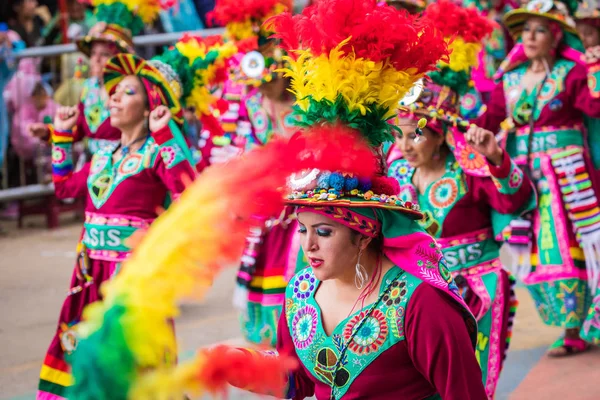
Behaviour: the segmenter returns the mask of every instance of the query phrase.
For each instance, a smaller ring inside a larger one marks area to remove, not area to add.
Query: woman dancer
[[[418,223],[437,239],[466,302],[478,321],[477,357],[483,372],[483,381],[489,399],[493,398],[508,344],[516,303],[512,289],[514,281],[502,267],[500,260],[500,248],[503,228],[522,212],[535,208],[535,195],[530,182],[499,146],[491,132],[483,131],[476,137],[470,132],[465,136],[458,131],[456,125],[464,129],[467,124],[460,116],[460,99],[468,90],[472,67],[477,64],[477,48],[491,29],[490,23],[475,11],[466,9],[446,0],[429,5],[424,15],[441,30],[453,47],[449,62],[438,65],[439,70],[430,73],[431,80],[411,94],[413,102],[406,111],[401,111],[397,123],[403,133],[397,134],[396,147],[403,157],[390,163],[388,175],[397,179],[400,185],[400,198],[405,202],[418,203],[425,218]],[[452,21],[469,21],[469,24],[453,25]],[[466,209],[471,214],[465,219]],[[421,126],[427,119],[427,127]]]
[[[75,107],[61,107],[58,111],[54,123],[55,130],[52,135],[53,149],[53,178],[58,198],[86,196],[86,212],[83,237],[78,247],[78,257],[68,295],[62,307],[56,332],[41,370],[38,399],[64,398],[71,379],[65,358],[77,349],[77,336],[75,325],[80,321],[83,308],[101,297],[99,290],[101,284],[118,271],[121,262],[130,254],[130,238],[139,230],[147,228],[157,216],[157,210],[164,205],[168,192],[176,196],[184,190],[185,182],[194,179],[194,171],[174,137],[171,129],[178,129],[172,121],[182,123],[182,113],[179,101],[166,78],[148,62],[132,55],[119,54],[108,61],[103,78],[110,97],[109,108],[112,125],[123,133],[118,144],[100,149],[80,171],[74,172],[71,155],[75,127],[79,117],[79,109]]]
[[[297,207],[300,241],[310,265],[295,276],[287,286],[284,313],[279,321],[277,346],[278,352],[295,358],[300,366],[289,376],[287,398],[301,399],[315,395],[317,399],[367,398],[372,399],[424,399],[440,397],[446,399],[486,399],[481,376],[469,336],[476,324],[462,299],[436,243],[414,220],[422,217],[415,204],[406,203],[397,198],[398,188],[396,181],[383,175],[380,145],[390,138],[391,125],[385,122],[393,114],[400,97],[447,52],[445,41],[426,18],[417,29],[415,18],[388,6],[378,6],[375,2],[322,0],[293,19],[285,14],[274,19],[277,33],[299,59],[289,69],[303,123],[309,132],[347,129],[349,134],[361,134],[372,146],[373,155],[363,161],[378,165],[372,176],[356,176],[339,171],[310,170],[289,178],[291,189],[287,202]],[[430,59],[423,59],[422,45],[432,51]],[[341,153],[327,155],[332,158],[345,157]],[[322,25],[332,27],[326,33],[321,29]]]
[[[548,351],[550,356],[563,356],[587,350],[587,345],[578,335],[591,300],[590,288],[595,287],[599,272],[597,252],[600,228],[600,209],[597,199],[596,173],[591,160],[599,160],[594,147],[588,145],[590,137],[585,130],[586,117],[600,117],[600,90],[598,86],[600,71],[596,61],[589,59],[586,65],[573,20],[566,5],[557,1],[539,0],[528,3],[527,7],[515,10],[505,15],[505,24],[514,37],[521,40],[503,63],[498,76],[501,81],[494,90],[486,114],[473,122],[480,128],[471,132],[478,136],[486,129],[496,133],[504,119],[513,130],[506,138],[505,150],[530,177],[537,189],[539,200],[531,219],[523,221],[524,226],[531,225],[532,238],[525,250],[526,255],[520,258],[520,273],[536,304],[540,317],[547,324],[565,328],[565,335],[557,340]]]

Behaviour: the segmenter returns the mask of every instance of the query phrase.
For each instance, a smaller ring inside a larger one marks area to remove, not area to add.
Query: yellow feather
[[[478,55],[481,49],[481,43],[465,42],[462,38],[458,37],[453,40],[449,45],[449,49],[453,50],[451,51],[449,63],[440,62],[439,66],[447,66],[454,71],[458,72],[463,71],[468,71],[478,65]]]
[[[301,50],[296,52],[297,58],[286,57],[290,67],[280,70],[286,76],[292,78],[290,91],[296,95],[298,107],[306,111],[308,107],[307,97],[311,96],[316,101],[327,100],[333,103],[341,94],[350,111],[358,111],[364,115],[376,105],[394,110],[398,102],[421,76],[416,75],[415,70],[401,71],[395,70],[392,65],[387,62],[378,62],[357,58],[354,53],[345,54],[340,50],[350,39],[346,39],[338,46],[330,51],[328,55],[324,54],[314,57],[309,50]]]

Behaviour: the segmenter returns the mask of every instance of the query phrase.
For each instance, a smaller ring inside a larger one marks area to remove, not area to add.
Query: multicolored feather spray
[[[168,9],[176,3],[176,0],[89,0],[89,4],[95,8],[95,16],[98,22],[104,22],[108,24],[117,23],[121,26],[128,27],[131,31],[131,36],[136,36],[143,32],[144,25],[153,23],[160,11]]]
[[[397,104],[418,79],[434,69],[439,60],[448,61],[449,48],[431,21],[414,16],[386,5],[378,5],[376,0],[320,0],[297,16],[286,13],[273,17],[266,22],[266,28],[277,32],[273,37],[281,39],[281,45],[291,56],[287,58],[291,67],[284,69],[284,74],[292,79],[291,91],[296,95],[297,101],[296,113],[301,117],[300,126],[311,127],[323,122],[340,122],[361,132],[374,147],[378,146],[385,141],[392,141],[391,126],[385,122],[395,115]]]
[[[177,201],[154,222],[118,275],[101,288],[105,300],[87,307],[78,331],[82,337],[71,361],[74,383],[71,394],[72,398],[87,400],[145,398],[139,393],[152,393],[154,399],[172,399],[183,393],[197,393],[203,390],[220,391],[224,384],[217,371],[207,375],[202,373],[210,357],[200,352],[195,360],[174,367],[172,361],[177,351],[171,321],[178,313],[177,302],[194,294],[200,295],[209,288],[215,276],[223,266],[235,264],[241,255],[249,229],[259,220],[278,214],[283,206],[283,195],[286,179],[292,173],[309,168],[342,170],[362,176],[370,176],[377,167],[371,149],[356,131],[342,126],[296,134],[291,140],[278,139],[225,165],[216,165],[206,169],[195,182],[190,185]],[[260,386],[274,385],[273,390],[279,390],[281,382],[259,372],[268,364],[273,372],[279,366],[282,377],[286,363],[280,359],[274,366],[272,360],[264,359],[248,365]]]
[[[484,39],[493,32],[496,23],[480,14],[476,8],[464,8],[449,0],[442,0],[428,5],[424,13],[424,18],[436,26],[440,31],[448,43],[451,53],[448,61],[443,61],[438,64],[439,70],[431,72],[429,76],[433,82],[439,85],[448,87],[460,95],[464,94],[469,90],[471,79],[471,69],[477,66],[479,53],[482,47]]]

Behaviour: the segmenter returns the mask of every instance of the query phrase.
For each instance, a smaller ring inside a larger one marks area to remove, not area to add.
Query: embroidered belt
[[[494,239],[492,229],[486,228],[481,230],[463,235],[453,236],[455,237],[436,239],[441,247],[450,272],[457,272],[469,274],[480,274],[489,270],[501,268],[501,264],[499,260],[499,245]]]
[[[582,125],[576,125],[572,126],[547,126],[534,128],[533,135],[531,142],[531,155],[535,157],[535,153],[544,153],[550,150],[563,149],[569,146],[575,146],[584,147],[584,142],[583,131],[584,129]],[[529,125],[516,129],[516,157],[514,157],[515,162],[520,165],[526,163],[529,143]]]
[[[89,257],[92,259],[120,262],[127,258],[131,250],[127,244],[127,240],[139,229],[144,229],[148,228],[152,220],[146,220],[141,218],[121,215],[105,214],[86,212],[84,225],[85,231],[83,239],[83,243],[87,248]]]

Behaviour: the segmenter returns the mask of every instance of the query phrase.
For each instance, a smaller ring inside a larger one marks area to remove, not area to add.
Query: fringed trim
[[[557,174],[564,204],[569,218],[573,225],[577,240],[584,251],[585,256],[588,284],[593,293],[597,290],[600,274],[600,207],[585,162],[583,150],[579,148],[572,148],[552,155],[552,164]]]
[[[509,312],[507,324],[507,334],[506,339],[505,350],[502,362],[506,359],[512,337],[512,333],[516,311],[518,307],[518,302],[515,289],[516,284],[516,280],[509,272],[508,276],[509,282]]]
[[[598,293],[598,285],[600,281],[600,232],[595,232],[591,235],[583,235],[581,242],[581,245],[584,251],[586,265],[586,269],[588,281],[588,285],[593,296]]]
[[[509,253],[511,254],[511,263],[509,267],[510,271],[517,277],[522,280],[531,273],[532,234],[531,236],[532,221],[526,218],[519,218],[512,221],[502,234],[508,246]]]

